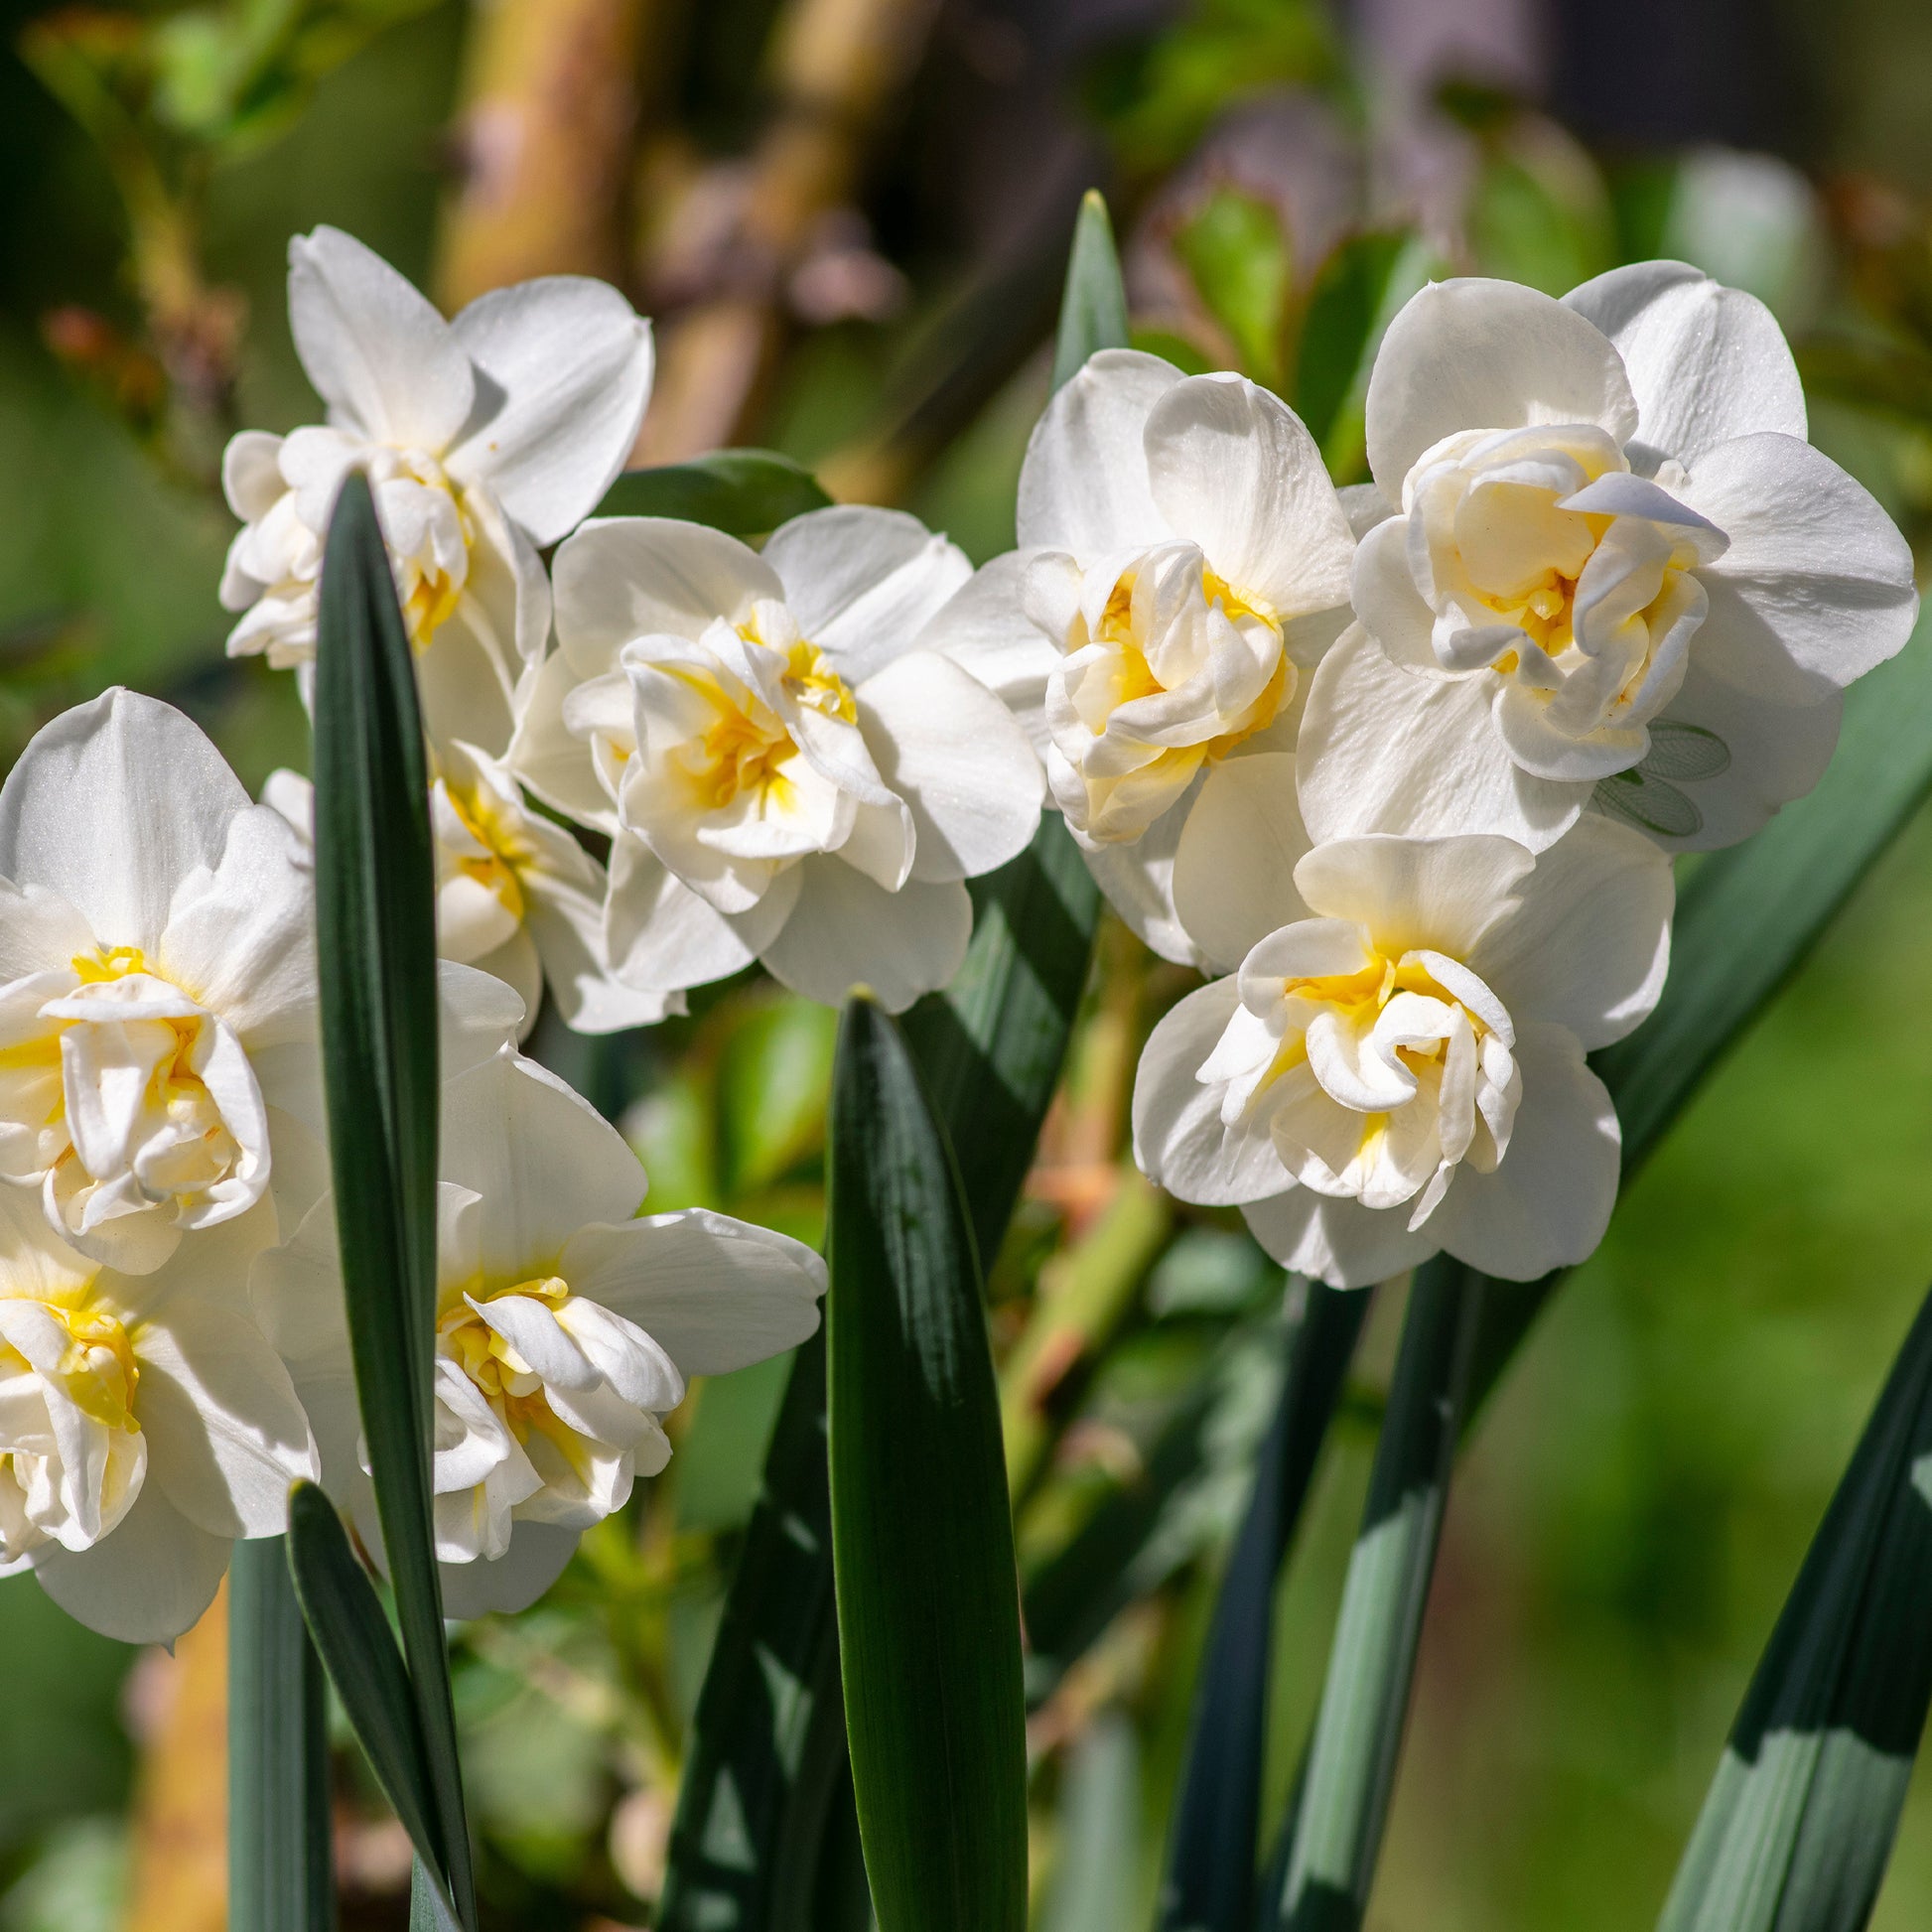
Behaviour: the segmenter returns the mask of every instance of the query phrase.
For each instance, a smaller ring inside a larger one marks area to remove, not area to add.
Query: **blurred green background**
[[[1043,345],[1078,191],[1110,192],[1142,339],[1189,367],[1243,366],[1303,409],[1342,482],[1360,475],[1361,336],[1430,271],[1473,268],[1560,290],[1622,259],[1679,254],[1770,301],[1801,349],[1818,441],[1874,488],[1922,548],[1932,524],[1932,13],[1912,0],[1594,7],[1528,0],[282,0],[60,11],[9,2],[0,16],[0,760],[57,709],[121,680],[184,705],[252,785],[307,751],[291,682],[224,655],[215,587],[232,523],[208,478],[226,433],[313,418],[281,304],[286,237],[335,221],[452,303],[505,278],[566,268],[615,276],[660,324],[661,377],[639,458],[660,461],[733,439],[788,449],[844,495],[904,502],[983,558],[1011,544],[1013,480],[1047,381]],[[1603,1931],[1652,1923],[1746,1679],[1932,1266],[1932,1032],[1915,1025],[1932,956],[1932,820],[1911,827],[1623,1202],[1602,1253],[1566,1287],[1484,1420],[1453,1496],[1395,1819],[1370,1923],[1386,1932]],[[1095,1507],[1141,1477],[1207,1378],[1200,1452],[1132,1561],[1133,1597],[1035,1713],[1036,1921],[1043,1932],[1147,1924],[1202,1624],[1268,1393],[1281,1281],[1226,1219],[1171,1208],[1122,1173],[1124,1100],[1139,1039],[1185,983],[1111,928],[1030,1199],[992,1277],[1027,1566],[1038,1575]],[[674,1461],[528,1614],[472,1625],[459,1638],[458,1693],[492,1925],[607,1928],[646,1922],[686,1725],[784,1370],[779,1362],[700,1388],[679,1421]],[[19,1578],[0,1585],[0,1932],[185,1932],[220,1926],[218,1769],[196,1728],[219,1676],[93,1638]],[[652,1206],[710,1202],[815,1239],[832,1018],[750,979],[706,994],[692,1020],[597,1047],[544,1025],[536,1048],[622,1123],[653,1173]],[[1385,1290],[1282,1599],[1269,1788],[1278,1814],[1311,1714],[1401,1311]],[[402,1925],[406,1857],[345,1746],[337,1843],[347,1925]],[[1876,1923],[1890,1932],[1932,1924],[1932,1780],[1918,1777]]]

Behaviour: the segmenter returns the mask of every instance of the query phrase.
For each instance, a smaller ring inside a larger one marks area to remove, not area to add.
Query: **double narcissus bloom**
[[[1600,1238],[1616,1195],[1620,1137],[1612,1104],[1583,1055],[1629,1033],[1656,1004],[1667,968],[1672,890],[1668,860],[1642,835],[1592,816],[1540,856],[1497,836],[1350,838],[1313,847],[1283,881],[1271,854],[1227,867],[1215,925],[1224,946],[1253,935],[1237,972],[1186,997],[1157,1027],[1141,1061],[1134,1101],[1135,1155],[1148,1174],[1183,1200],[1241,1207],[1258,1240],[1286,1265],[1339,1287],[1366,1286],[1444,1250],[1493,1275],[1525,1281],[1588,1256]]]
[[[727,1372],[794,1346],[815,1330],[826,1272],[820,1258],[790,1238],[700,1209],[635,1219],[646,1177],[624,1140],[560,1080],[503,1044],[469,1063],[459,1056],[442,1100],[434,1463],[435,1533],[446,1606],[453,1616],[523,1607],[555,1580],[584,1530],[624,1505],[636,1476],[656,1474],[672,1452],[659,1421],[682,1401],[688,1375]],[[264,1325],[288,1359],[320,1442],[326,1483],[353,1512],[369,1549],[381,1547],[372,1494],[364,1468],[337,1258],[333,1199],[321,1200],[288,1244],[257,1261],[253,1294]]]
[[[935,624],[932,638],[1001,692],[1032,727],[1044,758],[1052,794],[1114,905],[1155,949],[1181,961],[1195,957],[1171,903],[1170,870],[1191,806],[1206,775],[1230,757],[1294,749],[1306,675],[1345,622],[1353,535],[1311,436],[1280,399],[1234,374],[1188,377],[1159,358],[1133,350],[1100,351],[1053,398],[1032,437],[1019,488],[1018,552],[996,561]]]
[[[1367,392],[1368,459],[1389,515],[1366,535],[1354,560],[1353,605],[1361,623],[1315,674],[1300,743],[1302,809],[1318,837],[1368,831],[1496,832],[1542,848],[1591,804],[1681,850],[1733,844],[1818,780],[1835,745],[1844,687],[1901,647],[1917,615],[1910,549],[1868,492],[1807,443],[1804,398],[1788,346],[1764,306],[1678,263],[1616,269],[1558,301],[1513,284],[1469,279],[1429,286],[1397,316],[1377,356]]]
[[[973,920],[965,881],[1016,857],[1036,830],[1043,781],[1031,746],[1001,700],[919,634],[970,573],[963,555],[904,514],[857,507],[815,511],[783,525],[759,552],[712,529],[654,517],[592,522],[560,548],[555,565],[558,650],[545,664],[522,715],[508,765],[545,803],[614,840],[606,950],[617,978],[642,991],[667,994],[733,973],[757,958],[784,985],[828,1004],[863,982],[894,1012],[949,980],[964,954]]]
[[[320,1126],[311,883],[301,844],[279,814],[253,803],[207,737],[173,708],[117,688],[61,716],[35,737],[0,791],[0,1180],[37,1195],[51,1231],[99,1264],[133,1275],[162,1266],[186,1235],[244,1216],[269,1190],[278,1144],[300,1122]]]
[[[230,654],[263,652],[279,667],[312,662],[324,535],[343,477],[358,466],[368,473],[418,662],[431,737],[459,738],[499,754],[507,743],[517,682],[546,649],[550,593],[537,549],[556,542],[594,509],[633,444],[652,383],[650,329],[613,287],[582,277],[547,277],[481,296],[451,323],[380,257],[338,229],[322,227],[290,242],[289,314],[299,357],[328,410],[328,423],[282,436],[246,431],[231,442],[222,467],[228,503],[246,527],[233,539],[220,592],[225,607],[242,614],[229,638]]]

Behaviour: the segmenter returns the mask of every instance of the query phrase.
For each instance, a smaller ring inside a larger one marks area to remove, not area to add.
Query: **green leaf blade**
[[[234,1545],[229,1574],[228,1782],[229,1856],[228,1925],[231,1932],[329,1932],[335,1921],[327,1718],[321,1662],[307,1634],[289,1568],[284,1537],[243,1540]]]
[[[1099,349],[1129,345],[1128,310],[1111,222],[1105,201],[1096,189],[1084,195],[1076,220],[1056,337],[1051,382],[1056,391]]]
[[[427,773],[413,660],[367,480],[357,471],[345,482],[331,522],[322,577],[315,706],[317,917],[324,1072],[339,1240],[359,1412],[447,1864],[442,1868],[465,1922],[475,1922],[475,1901],[432,1530],[431,1383],[435,1320],[437,1133],[439,1094],[437,981]]]
[[[1026,1763],[1018,1591],[997,1396],[971,1227],[947,1147],[897,1027],[863,996],[846,1007],[832,1116],[828,1369],[833,1549],[848,1734],[865,1860],[882,1932],[1021,1932],[1027,1916]]]
[[[766,450],[737,449],[715,452],[684,463],[624,472],[614,481],[595,513],[598,517],[650,516],[696,522],[742,537],[765,534],[793,517],[831,505],[832,499],[810,473],[790,459]]]
[[[1878,1894],[1932,1698],[1932,1296],[1927,1296],[1809,1550],[1747,1693],[1659,1924],[1663,1932],[1851,1932],[1867,1923]]]

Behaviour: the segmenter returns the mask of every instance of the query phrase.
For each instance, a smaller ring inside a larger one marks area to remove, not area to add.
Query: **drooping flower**
[[[546,648],[550,599],[537,549],[557,541],[594,509],[633,443],[651,386],[650,329],[614,288],[583,277],[551,277],[484,294],[449,323],[398,273],[353,238],[326,225],[290,242],[289,317],[302,364],[328,407],[328,423],[280,437],[251,430],[231,441],[222,467],[229,505],[245,526],[232,543],[221,588],[223,606],[242,614],[229,638],[229,654],[264,652],[278,668],[313,664],[323,543],[337,490],[349,468],[367,470],[419,664],[426,716],[433,739],[461,738],[499,754],[507,742],[515,685]]]
[[[1045,761],[1052,795],[1114,904],[1151,945],[1175,960],[1193,957],[1171,904],[1170,871],[1188,813],[1206,775],[1231,757],[1294,750],[1307,675],[1345,622],[1353,535],[1313,441],[1295,414],[1270,393],[1231,373],[1191,377],[1148,353],[1103,350],[1056,393],[1033,434],[1019,487],[1017,551],[990,564],[935,622],[928,638],[1001,693],[1030,726]]]
[[[246,1289],[248,1262],[275,1227],[270,1203],[191,1239],[158,1271],[134,1278],[106,1270],[55,1237],[30,1195],[0,1187],[0,1577],[32,1571],[52,1597],[82,1623],[126,1642],[170,1642],[197,1621],[215,1593],[235,1539],[281,1532],[290,1482],[319,1472],[314,1443],[288,1374],[252,1319]]]
[[[725,1372],[792,1347],[815,1329],[826,1276],[820,1258],[793,1240],[702,1209],[635,1219],[645,1175],[623,1139],[562,1082],[506,1045],[451,1078],[443,1094],[434,1451],[435,1531],[447,1608],[453,1616],[521,1608],[550,1586],[586,1528],[623,1506],[636,1477],[657,1473],[671,1454],[660,1419],[682,1401],[689,1375]],[[337,1259],[333,1199],[324,1198],[287,1244],[257,1260],[253,1293],[264,1326],[287,1357],[320,1442],[325,1483],[353,1511],[367,1548],[381,1546],[360,1441]]]
[[[1844,687],[1901,647],[1917,615],[1910,551],[1863,486],[1807,443],[1804,398],[1788,346],[1762,303],[1667,261],[1614,270],[1558,301],[1510,283],[1467,279],[1430,286],[1397,316],[1378,354],[1366,397],[1369,461],[1388,513],[1357,550],[1352,597],[1360,622],[1314,676],[1301,742],[1302,805],[1312,833],[1492,831],[1540,848],[1560,836],[1587,803],[1681,850],[1738,841],[1818,780],[1835,745]]]
[[[1249,942],[1237,972],[1186,997],[1156,1027],[1139,1067],[1134,1104],[1135,1155],[1148,1174],[1184,1201],[1240,1206],[1259,1241],[1288,1266],[1345,1288],[1385,1279],[1443,1249],[1489,1274],[1523,1281],[1586,1258],[1600,1238],[1617,1194],[1620,1136],[1610,1098],[1583,1055],[1629,1033],[1657,1002],[1667,966],[1672,885],[1667,859],[1643,836],[1593,815],[1540,855],[1499,836],[1424,838],[1371,835],[1314,846],[1284,881],[1271,854],[1233,855],[1205,891],[1221,948]]]
[[[508,764],[540,799],[614,839],[607,945],[614,970],[627,985],[664,993],[724,976],[759,958],[786,986],[830,1004],[862,981],[894,1012],[951,978],[971,936],[971,903],[964,882],[1015,857],[1036,829],[1042,785],[1037,759],[1003,703],[952,660],[915,642],[921,627],[970,573],[962,553],[902,513],[849,506],[809,513],[775,531],[761,554],[710,528],[648,517],[593,522],[562,546],[555,561],[558,651],[544,664],[522,716]]]
[[[512,987],[525,1007],[524,1033],[534,1025],[546,983],[566,1024],[578,1033],[599,1034],[653,1024],[683,1009],[682,995],[640,992],[617,982],[603,959],[603,926],[608,884],[604,868],[564,829],[530,807],[502,762],[459,740],[437,748],[430,810],[435,859],[438,947],[442,957],[492,975]],[[284,768],[271,774],[262,795],[309,843],[313,837],[313,787],[305,777]]]
[[[175,709],[118,688],[62,715],[35,737],[0,790],[0,1178],[38,1194],[50,1228],[96,1263],[137,1274],[162,1266],[186,1233],[235,1220],[263,1199],[290,1116],[313,1122],[318,1078],[311,882],[300,844],[277,813],[253,804],[207,737]]]

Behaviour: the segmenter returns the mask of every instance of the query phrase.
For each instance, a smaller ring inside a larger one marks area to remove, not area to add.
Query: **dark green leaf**
[[[326,1704],[321,1662],[309,1640],[291,1578],[284,1538],[242,1540],[233,1547],[229,1573],[228,1784],[229,1890],[227,1924],[231,1932],[327,1932],[335,1925]]]
[[[1139,1739],[1131,1717],[1111,1707],[1093,1719],[1068,1755],[1058,1810],[1059,1840],[1039,1921],[1040,1932],[1120,1932],[1133,1924],[1137,1873],[1144,1831],[1140,1791]]]
[[[1662,1917],[1661,1932],[1855,1932],[1868,1922],[1881,1883],[1932,1697],[1932,1307],[1928,1297],[1900,1350],[1875,1409],[1824,1518],[1749,1688]]]
[[[1222,1583],[1195,1697],[1186,1764],[1174,1814],[1159,1922],[1166,1932],[1249,1932],[1254,1920],[1257,1830],[1266,1740],[1270,1652],[1276,1583],[1299,1519],[1368,1306],[1367,1294],[1338,1292],[1317,1284],[1298,1284],[1293,1291],[1300,1311],[1288,1328],[1288,1366],[1273,1422],[1258,1453],[1252,1495]]]
[[[790,459],[769,451],[734,449],[716,452],[684,463],[624,472],[615,480],[595,513],[599,516],[654,516],[700,523],[740,536],[762,534],[803,513],[828,506],[832,499],[808,472]]]
[[[1282,359],[1293,281],[1293,253],[1281,216],[1273,205],[1230,185],[1214,190],[1175,231],[1173,246],[1202,303],[1232,345],[1244,373],[1273,390],[1282,387]]]
[[[1362,1924],[1392,1792],[1482,1296],[1483,1278],[1444,1256],[1417,1270],[1360,1530],[1351,1555],[1315,1727],[1293,1814],[1287,1872],[1268,1921],[1288,1932],[1352,1932]]]
[[[973,1235],[949,1150],[898,1030],[872,1000],[851,1000],[842,1022],[831,1125],[828,1328],[829,1446],[836,1591],[850,1756],[867,1870],[882,1932],[1021,1932],[1027,1917],[1026,1766],[1018,1591],[998,1404]]]
[[[1129,342],[1127,304],[1106,203],[1097,190],[1088,190],[1082,201],[1073,235],[1055,345],[1051,386],[1058,390],[1098,349],[1126,346]]]
[[[1316,274],[1302,323],[1293,403],[1316,442],[1324,446],[1350,393],[1362,385],[1363,365],[1387,320],[1383,306],[1406,250],[1414,245],[1402,231],[1368,231],[1345,238],[1328,256]]]
[[[350,473],[332,517],[322,578],[315,707],[317,915],[324,1068],[339,1238],[360,1417],[432,1788],[446,1875],[465,1920],[474,1922],[474,1896],[430,1514],[431,1384],[435,1313],[438,1024],[428,783],[411,652],[366,478]]]
[[[334,1505],[318,1486],[302,1481],[291,1492],[287,1552],[295,1592],[310,1634],[379,1785],[409,1836],[419,1860],[440,1870],[446,1863],[441,1826],[415,1697],[378,1597],[352,1549]]]

